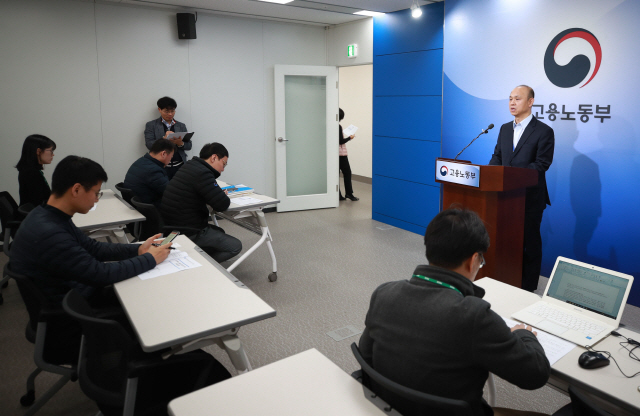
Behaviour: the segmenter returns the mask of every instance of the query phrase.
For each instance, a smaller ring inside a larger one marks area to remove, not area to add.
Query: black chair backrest
[[[576,390],[570,386],[568,390],[571,400],[571,407],[573,411],[573,415],[580,416],[611,416],[610,414],[599,409],[594,405],[581,393]]]
[[[18,206],[16,202],[9,192],[5,191],[0,191],[0,223],[2,226],[3,231],[6,229],[9,222],[17,219],[16,215],[18,208]],[[16,230],[11,230],[14,232]]]
[[[368,364],[362,356],[355,342],[350,345],[356,359],[360,365],[364,374],[374,382],[373,384],[381,387],[381,391],[376,391],[375,387],[371,390],[377,394],[391,406],[396,409],[402,414],[406,416],[417,414],[442,414],[441,412],[445,412],[452,415],[472,415],[472,410],[470,405],[465,401],[446,398],[432,395],[408,388],[387,378],[379,373]],[[420,411],[416,412],[415,407],[419,407]],[[433,413],[436,409],[441,413]],[[373,386],[366,386],[370,388]]]
[[[42,322],[47,323],[46,336],[43,355],[45,361],[55,364],[77,364],[80,341],[80,333],[79,326],[64,313],[60,303],[50,301],[44,293],[34,282],[30,277],[12,271],[10,262],[5,269],[8,275],[15,280],[29,316],[26,333],[26,337],[30,342],[35,343],[35,335],[38,328],[38,323]]]
[[[41,311],[44,307],[55,308],[50,303],[42,292],[29,277],[13,272],[9,263],[5,269],[8,275],[16,281],[19,291],[27,310],[29,317],[29,324],[34,332],[37,328],[37,324],[41,318]]]
[[[131,204],[131,199],[135,196],[132,190],[125,187],[123,182],[121,182],[115,185],[116,189],[120,192],[123,198],[127,203]]]
[[[145,240],[154,235],[163,232],[164,222],[160,213],[154,205],[140,202],[136,196],[131,199],[131,204],[136,207],[137,210],[146,217],[146,221],[142,222],[139,240]]]
[[[113,320],[97,318],[95,313],[84,298],[76,290],[70,290],[63,300],[62,305],[66,313],[80,323],[84,338],[79,370],[79,379],[81,388],[86,395],[96,402],[113,406],[123,406],[126,392],[127,366],[131,358],[134,343],[121,324]]]

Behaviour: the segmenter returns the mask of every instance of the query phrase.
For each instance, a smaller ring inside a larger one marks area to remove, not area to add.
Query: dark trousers
[[[544,210],[533,210],[525,212],[524,226],[523,257],[522,288],[528,291],[532,292],[537,289],[541,269],[542,255],[542,243],[540,231],[540,227]]]
[[[351,178],[352,174],[348,158],[348,156],[339,156],[339,171],[342,171],[344,179],[345,195],[352,195],[353,193],[352,182]]]
[[[192,241],[219,263],[225,261],[234,257],[242,251],[242,245],[241,241],[234,237],[226,234],[222,228],[209,225],[197,234],[189,237]]]

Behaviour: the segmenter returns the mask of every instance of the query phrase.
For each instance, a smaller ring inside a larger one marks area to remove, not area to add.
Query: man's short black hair
[[[81,184],[85,190],[89,190],[100,182],[106,182],[108,179],[105,171],[100,164],[90,159],[78,156],[70,155],[61,160],[56,167],[52,176],[52,193],[57,197],[61,197],[72,187],[77,183]]]
[[[441,212],[434,217],[427,227],[424,239],[426,248],[426,256],[430,264],[449,269],[455,269],[475,253],[485,253],[489,247],[490,239],[482,220],[475,212],[469,210],[456,208],[451,208]]]
[[[161,98],[157,101],[157,107],[163,110],[166,109],[175,109],[177,108],[177,104],[175,100],[170,97],[166,96]]]
[[[218,156],[219,159],[229,156],[227,149],[220,143],[215,142],[213,143],[205,144],[200,152],[200,158],[205,160],[210,158],[214,154]]]
[[[158,154],[165,150],[168,153],[175,152],[176,148],[175,144],[168,139],[160,138],[153,143],[150,149],[150,153],[154,154]]]

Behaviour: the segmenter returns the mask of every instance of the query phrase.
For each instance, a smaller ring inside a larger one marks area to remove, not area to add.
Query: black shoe
[[[339,200],[341,201],[346,200],[346,198],[342,196],[342,194],[339,195]]]
[[[349,199],[353,201],[357,201],[360,199],[356,197],[352,194],[348,195],[346,195],[346,199]]]

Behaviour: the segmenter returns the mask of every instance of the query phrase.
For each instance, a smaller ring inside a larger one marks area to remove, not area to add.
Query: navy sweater
[[[16,272],[30,277],[51,301],[60,301],[70,289],[76,289],[86,296],[90,296],[94,288],[105,287],[147,271],[155,267],[156,261],[150,253],[138,256],[138,244],[113,244],[96,241],[88,237],[74,225],[69,215],[49,205],[35,207],[22,223],[14,239],[11,254],[11,268]]]

